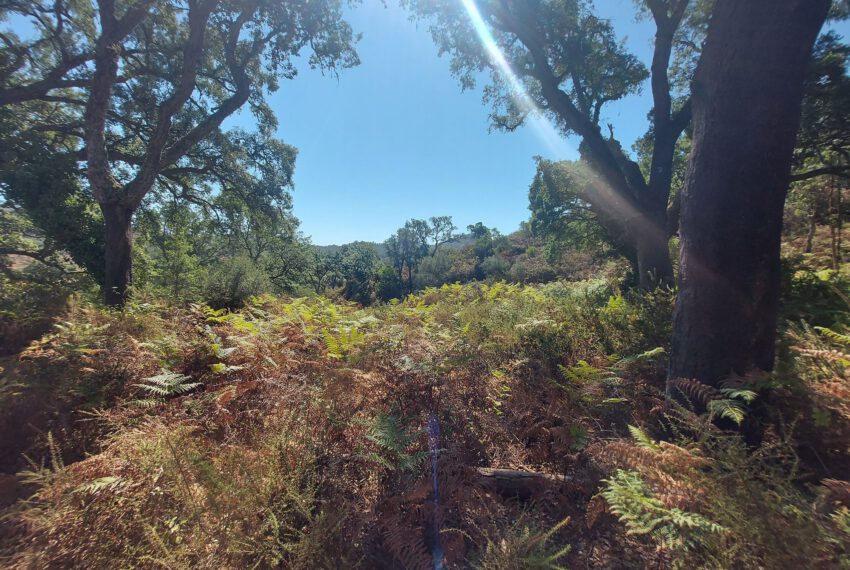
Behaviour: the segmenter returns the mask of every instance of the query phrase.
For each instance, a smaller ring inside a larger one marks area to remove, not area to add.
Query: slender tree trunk
[[[809,225],[806,239],[806,243],[804,253],[811,253],[813,249],[813,241],[815,236],[817,225],[817,219],[819,207],[816,202],[812,207],[812,211],[809,218]]]
[[[836,225],[837,241],[836,254],[837,252],[836,261],[837,259],[836,269],[838,269],[843,261],[842,246],[842,232],[843,228],[842,203],[842,196],[843,186],[840,182],[836,189]]]
[[[837,209],[835,189],[834,178],[830,177],[829,180],[829,197],[828,206],[831,243],[832,265],[832,269],[838,269],[839,259],[837,232]]]
[[[127,298],[128,289],[132,279],[132,237],[131,222],[134,211],[118,203],[100,204],[103,213],[105,225],[105,262],[104,301],[108,306],[119,307],[123,306]]]
[[[745,374],[755,369],[773,369],[780,280],[780,243],[784,202],[790,179],[790,165],[799,119],[804,75],[815,38],[825,19],[830,0],[717,0],[705,45],[693,82],[693,148],[682,201],[679,291],[676,305],[669,378],[692,378],[714,386],[731,373]]]

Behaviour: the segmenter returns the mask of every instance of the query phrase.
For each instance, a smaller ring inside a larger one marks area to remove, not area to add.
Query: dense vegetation
[[[86,304],[73,306],[54,330],[11,361],[3,396],[4,465],[17,467],[36,495],[7,511],[7,563],[24,567],[91,566],[245,567],[249,566],[430,568],[434,546],[428,432],[429,416],[439,421],[440,540],[449,566],[466,562],[486,568],[685,566],[690,567],[808,567],[848,564],[847,484],[832,479],[848,467],[847,440],[850,427],[845,326],[850,312],[841,297],[847,294],[847,275],[799,270],[790,281],[789,301],[818,304],[788,306],[834,328],[816,327],[796,319],[785,326],[783,364],[775,375],[736,380],[717,392],[695,382],[678,384],[694,403],[708,406],[708,415],[696,416],[688,406],[665,406],[664,373],[672,299],[670,292],[625,295],[605,279],[535,286],[503,284],[445,285],[395,303],[368,308],[322,298],[254,297],[237,313],[196,304],[182,310],[150,302],[131,303],[121,314]],[[522,501],[481,468],[518,468],[540,476],[522,488]],[[715,418],[759,435],[755,445],[714,424]]]
[[[465,89],[482,80],[493,127],[511,132],[535,117],[581,142],[578,161],[537,159],[528,190],[530,219],[507,236],[481,222],[459,230],[450,215],[408,220],[383,242],[316,247],[302,233],[291,207],[297,149],[276,138],[277,121],[265,98],[304,63],[334,75],[358,64],[357,39],[338,1],[104,0],[13,0],[0,5],[0,501],[0,565],[16,568],[753,568],[850,568],[850,268],[842,235],[850,162],[850,47],[823,23],[850,16],[847,3],[822,0],[644,0],[635,13],[656,30],[651,61],[640,62],[586,1],[472,2],[403,0],[413,19],[426,23]],[[604,105],[635,94],[646,84],[651,91],[650,130],[629,152],[601,122]],[[225,129],[227,119],[244,106],[252,114],[255,130]]]

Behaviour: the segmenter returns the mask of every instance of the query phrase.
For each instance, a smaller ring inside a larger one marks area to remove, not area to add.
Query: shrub
[[[229,308],[234,309],[243,307],[252,296],[258,296],[271,290],[272,286],[266,274],[255,264],[250,259],[243,257],[238,257],[221,261],[209,271],[202,288],[202,297],[206,303],[215,308]]]

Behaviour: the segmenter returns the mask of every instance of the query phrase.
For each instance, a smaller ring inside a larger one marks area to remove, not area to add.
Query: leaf
[[[728,419],[740,426],[746,415],[746,411],[741,403],[735,400],[729,399],[712,400],[708,404],[708,409],[711,414],[723,418]]]
[[[632,436],[635,440],[638,446],[656,451],[660,451],[660,446],[638,427],[632,425],[628,425],[628,428]]]

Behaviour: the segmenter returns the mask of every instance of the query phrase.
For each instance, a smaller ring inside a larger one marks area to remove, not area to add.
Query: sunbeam
[[[522,82],[513,71],[486,24],[474,0],[461,0],[479,39],[493,62],[507,81],[510,87],[513,99],[524,112],[528,112],[527,121],[535,133],[550,151],[555,159],[563,159],[576,154],[576,150],[566,142],[565,138],[545,116],[542,111],[529,96]]]

